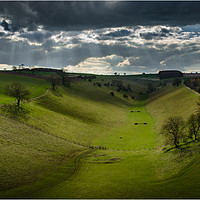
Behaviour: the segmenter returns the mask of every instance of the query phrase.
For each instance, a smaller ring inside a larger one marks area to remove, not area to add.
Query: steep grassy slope
[[[53,198],[89,198],[94,197],[98,198],[129,197],[133,195],[136,197],[142,194],[139,190],[141,184],[147,184],[154,176],[154,170],[152,170],[152,165],[151,154],[149,150],[155,146],[154,132],[152,130],[152,123],[151,118],[145,111],[142,103],[138,103],[134,110],[140,110],[140,113],[127,111],[127,108],[124,112],[128,114],[128,120],[123,126],[117,127],[119,124],[113,124],[113,128],[108,131],[108,128],[102,126],[100,132],[98,127],[96,127],[94,139],[90,142],[95,146],[97,145],[106,146],[108,150],[95,150],[85,157],[81,157],[75,165],[82,166],[78,171],[78,175],[68,178],[66,171],[72,164],[68,163],[65,164],[56,172],[29,187],[27,186],[3,193],[1,197],[16,197]],[[50,187],[48,185],[49,180],[59,180],[61,173],[64,178],[61,182]],[[135,119],[138,122],[143,122],[144,117],[148,124],[149,125],[139,125],[138,127],[134,125]],[[132,194],[131,192],[134,187],[137,193]],[[123,109],[120,109],[119,115],[123,114]],[[61,130],[56,131],[51,134],[58,134]],[[70,130],[76,129],[79,127],[70,127]],[[42,188],[44,184],[46,187],[38,191],[38,188]],[[113,193],[114,189],[118,192]],[[88,128],[85,134],[88,134]],[[76,132],[74,132],[74,137],[76,136]],[[113,109],[111,105],[109,109]],[[106,133],[102,132],[106,129]],[[141,181],[141,177],[143,177],[143,181]],[[54,119],[57,117],[54,114]],[[91,139],[89,137],[86,141]],[[54,126],[58,127],[55,123]],[[65,121],[66,124],[69,121]]]
[[[38,96],[44,94],[48,87],[49,87],[49,83],[48,83],[44,80],[36,78],[32,78],[23,76],[13,75],[4,74],[0,74],[0,105],[3,104],[9,103],[14,101],[14,99],[4,94],[4,88],[7,84],[16,83],[14,82],[19,82],[26,86],[26,87],[31,93],[30,98],[33,98]]]
[[[38,175],[41,175],[51,171],[59,164],[64,160],[72,157],[74,153],[75,153],[83,147],[72,144],[65,140],[61,138],[50,135],[48,133],[42,132],[28,125],[13,119],[9,119],[5,117],[0,115],[1,126],[0,133],[0,158],[1,162],[0,169],[1,173],[0,178],[0,190],[3,190],[15,187],[27,183],[34,181]]]
[[[200,168],[199,161],[199,143],[191,144],[179,150],[173,150],[169,152],[165,152],[157,147],[163,145],[156,142],[157,136],[155,130],[159,130],[160,125],[155,123],[158,120],[162,121],[165,117],[174,113],[175,107],[177,107],[176,98],[179,98],[183,107],[185,102],[187,104],[186,111],[181,111],[181,107],[177,108],[177,112],[185,117],[191,112],[187,109],[192,106],[198,97],[191,95],[190,91],[186,92],[184,88],[180,87],[175,89],[170,87],[152,94],[148,102],[147,107],[144,106],[147,95],[139,93],[146,91],[146,85],[137,82],[126,80],[125,83],[131,83],[134,91],[126,101],[123,97],[123,93],[116,92],[116,88],[104,87],[100,88],[93,85],[94,79],[92,83],[86,81],[72,84],[71,88],[64,88],[60,87],[56,92],[50,92],[45,96],[27,105],[31,111],[26,118],[21,118],[21,122],[17,121],[19,129],[15,129],[15,125],[11,126],[13,123],[10,119],[3,117],[10,123],[8,126],[13,127],[10,135],[5,131],[9,128],[2,124],[4,132],[0,135],[3,141],[5,135],[7,140],[12,140],[12,143],[5,144],[5,148],[11,147],[10,153],[11,157],[6,158],[6,151],[1,154],[10,169],[19,170],[27,161],[34,162],[34,169],[41,170],[47,169],[52,172],[45,176],[40,175],[40,179],[36,174],[35,178],[29,177],[29,181],[25,180],[23,184],[31,181],[38,180],[33,183],[24,185],[18,181],[17,183],[8,178],[9,185],[20,186],[10,190],[6,190],[0,193],[0,198],[105,198],[199,198],[200,194],[199,190],[200,182],[199,172]],[[22,153],[27,146],[39,153],[32,153],[27,152],[28,157],[23,157],[23,154],[19,152],[17,161],[12,163],[15,148],[14,144],[16,140]],[[34,174],[31,164],[18,175],[22,177],[27,176],[28,168]],[[52,166],[57,166],[61,157],[67,158],[57,170],[52,170]],[[39,155],[39,159],[47,161],[39,164],[37,159],[32,155]],[[8,172],[3,164],[4,178],[8,177]],[[130,100],[131,95],[137,96],[137,101]],[[111,79],[101,81],[102,77],[98,77],[98,81],[102,83]],[[115,97],[110,95],[110,91],[115,91]],[[76,155],[73,159],[69,159],[71,154]],[[168,114],[163,116],[163,111]],[[162,102],[166,104],[162,108]],[[100,146],[107,149],[99,149]],[[16,172],[15,180],[18,180]],[[94,147],[89,149],[89,145]],[[174,105],[174,109],[170,108]]]
[[[126,120],[126,111],[133,103],[132,99],[125,100],[120,93],[112,97],[110,94],[111,89],[106,87],[99,88],[92,83],[88,82],[75,83],[69,88],[59,88],[54,92],[49,91],[47,95],[25,105],[25,108],[30,111],[18,118],[18,120],[8,118],[2,115],[1,120],[0,140],[1,142],[1,160],[3,164],[1,166],[1,190],[3,190],[22,185],[34,181],[37,177],[49,172],[63,160],[65,160],[89,145],[97,145],[93,140],[105,132],[125,124]],[[8,83],[20,81],[28,86],[35,87],[36,83],[44,89],[45,84],[38,79],[27,78],[25,77],[21,78],[17,76],[7,75],[2,80],[2,86]],[[27,81],[30,79],[30,83]]]
[[[199,148],[198,143],[189,145],[184,149],[171,151],[166,153],[158,149],[151,149],[157,144],[151,142],[155,138],[155,134],[151,134],[151,125],[146,133],[142,127],[131,127],[128,122],[124,127],[103,135],[105,137],[99,139],[98,143],[112,147],[112,150],[101,151],[97,151],[93,153],[85,159],[81,159],[85,166],[79,172],[79,176],[74,177],[73,179],[67,180],[52,188],[47,192],[42,192],[34,197],[51,198],[59,198],[63,197],[72,198],[200,198],[199,190],[200,178],[198,174],[200,169],[199,160]],[[159,95],[162,103],[162,95],[169,95],[165,103],[172,102],[165,105],[165,109],[168,110],[168,115],[172,114],[176,108],[170,110],[170,106],[177,105],[174,95],[180,97],[182,105],[187,102],[188,107],[192,106],[198,97],[192,95],[180,86],[179,88],[168,88],[164,93],[160,92],[154,95]],[[139,113],[131,113],[128,111],[129,119],[132,123],[136,120],[144,120],[145,114]],[[137,110],[144,111],[141,101],[134,106],[132,110]],[[187,112],[183,111],[179,108],[177,112],[185,117],[192,111]],[[162,113],[158,108],[157,113],[154,117],[162,118]],[[145,145],[145,140],[151,144],[151,148],[147,144]],[[136,115],[142,114],[142,119]],[[134,144],[139,145],[134,150]],[[152,124],[150,118],[148,123]],[[159,102],[154,103],[159,105]]]
[[[108,131],[109,131],[125,124],[127,117],[127,110],[133,105],[134,101],[129,97],[126,101],[123,97],[123,93],[116,92],[114,97],[110,95],[110,91],[115,91],[115,88],[109,88],[103,86],[100,88],[87,81],[83,82],[75,83],[69,88],[64,88],[60,87],[56,92],[52,93],[50,92],[44,97],[34,103],[31,104],[33,111],[31,115],[28,120],[28,123],[42,130],[66,139],[79,143],[86,145],[96,145],[95,140],[96,137],[99,137]],[[132,87],[136,90],[144,91],[145,86],[136,84],[137,87]],[[136,96],[140,94],[134,92],[132,93]],[[40,121],[44,122],[41,125]]]
[[[198,98],[197,96],[183,86],[178,86],[180,87],[168,87],[161,90],[159,90],[153,94],[152,95],[148,100],[147,103],[147,108],[148,112],[150,112],[153,117],[155,121],[155,126],[157,131],[159,132],[161,127],[164,122],[168,117],[173,116],[179,115],[183,117],[185,120],[193,113],[194,113],[197,108],[197,105],[196,105]]]

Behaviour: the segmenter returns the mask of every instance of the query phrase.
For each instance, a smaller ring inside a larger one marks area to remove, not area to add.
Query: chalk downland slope
[[[104,82],[99,76],[96,80],[73,83],[70,88],[59,87],[55,92],[50,92],[45,96],[26,105],[31,111],[27,116],[17,121],[1,116],[6,123],[2,123],[1,140],[12,141],[7,143],[4,141],[0,143],[6,149],[0,155],[5,164],[1,166],[2,175],[0,179],[2,189],[16,188],[0,192],[0,197],[7,198],[121,198],[200,198],[199,155],[199,143],[191,143],[181,150],[162,151],[163,145],[158,138],[158,133],[162,123],[168,116],[173,115],[176,109],[178,114],[186,118],[195,110],[195,102],[198,98],[182,87],[161,89],[152,94],[144,108],[147,86],[144,79],[142,86],[140,81],[133,81],[125,80],[124,82],[132,84],[134,92],[131,94],[124,92],[129,96],[128,100],[123,98],[123,93],[116,92],[116,87],[107,87],[103,86],[100,88],[92,84],[96,81],[103,83],[112,79],[104,77]],[[107,148],[106,150],[98,149],[99,145]],[[137,101],[130,99],[131,95],[135,96]],[[11,171],[15,171],[14,176],[9,175]],[[114,97],[110,95],[111,90],[115,93]],[[177,97],[181,101],[177,105]],[[88,147],[93,145],[94,149]],[[134,123],[142,123],[137,125]]]
[[[42,79],[28,77],[16,75],[0,74],[0,105],[10,103],[14,101],[15,99],[4,94],[4,89],[6,85],[13,83],[18,82],[22,84],[31,92],[30,97],[31,98],[33,98],[41,95],[45,93],[45,92],[49,86],[49,83]]]
[[[63,162],[66,162],[90,145],[95,145],[94,139],[102,135],[102,133],[121,126],[126,123],[127,114],[127,109],[133,105],[133,100],[129,97],[126,101],[121,93],[117,93],[115,88],[108,88],[104,86],[100,88],[87,81],[85,82],[73,83],[70,88],[58,87],[55,92],[50,91],[44,96],[36,100],[23,105],[28,112],[16,119],[12,119],[5,116],[2,111],[0,115],[1,126],[0,133],[0,144],[1,148],[0,157],[1,162],[0,169],[1,173],[0,180],[0,191],[21,186],[33,182],[42,176],[52,171]],[[31,97],[41,96],[50,85],[43,80],[20,76],[8,75],[1,75],[1,103],[11,103],[14,99],[8,97],[3,94],[3,89],[5,85],[14,82],[20,82],[25,85],[32,91]],[[110,91],[115,91],[115,97],[110,95]],[[141,86],[141,91],[144,91],[145,86]]]

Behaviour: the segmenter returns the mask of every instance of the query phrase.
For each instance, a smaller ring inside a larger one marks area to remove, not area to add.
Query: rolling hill
[[[186,148],[165,152],[163,146],[162,139],[158,133],[163,122],[168,116],[176,114],[181,115],[186,119],[196,108],[197,96],[182,86],[175,88],[171,87],[161,88],[149,96],[146,92],[149,81],[153,82],[158,85],[156,81],[148,80],[121,79],[125,85],[130,84],[133,92],[117,92],[117,87],[113,86],[107,87],[103,84],[119,78],[114,77],[99,76],[91,82],[85,81],[72,83],[70,88],[60,86],[54,91],[50,91],[44,96],[24,105],[29,112],[17,119],[9,118],[2,112],[0,116],[1,120],[0,145],[2,150],[0,156],[3,163],[0,167],[2,173],[0,179],[0,198],[7,198],[199,198],[200,194],[198,189],[200,184],[199,169],[199,143],[190,143]],[[98,87],[94,82],[100,82],[103,87]],[[129,95],[128,99],[123,98],[123,94]],[[114,91],[114,97],[109,93]],[[129,97],[134,96],[134,100]]]

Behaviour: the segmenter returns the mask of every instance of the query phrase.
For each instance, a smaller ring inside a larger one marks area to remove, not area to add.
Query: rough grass
[[[178,86],[180,87],[169,87],[162,89],[164,90],[159,90],[150,97],[147,102],[147,109],[151,114],[153,117],[155,121],[155,126],[157,131],[159,132],[161,127],[163,123],[168,117],[180,115],[181,116],[186,120],[190,115],[196,111],[197,107],[197,103],[198,97],[190,91],[188,90],[183,86]]]
[[[1,126],[0,135],[0,147],[1,145],[0,158],[1,162],[0,169],[1,173],[0,184],[0,190],[3,190],[15,187],[26,183],[32,182],[36,179],[38,175],[44,174],[52,170],[63,160],[71,157],[80,147],[76,145],[72,144],[65,140],[61,138],[50,135],[21,122],[17,121],[13,119],[9,119],[5,117],[0,115]]]
[[[25,121],[22,117],[21,122],[17,121],[19,130],[15,128],[15,125],[9,119],[4,117],[10,124],[13,124],[13,132],[7,128],[12,126],[4,127],[1,137],[3,140],[5,134],[12,133],[6,137],[8,141],[11,138],[13,142],[18,141],[20,148],[30,147],[31,151],[41,149],[41,155],[36,162],[34,155],[38,155],[27,152],[28,157],[23,157],[24,153],[18,153],[18,162],[13,157],[16,153],[14,144],[11,145],[6,143],[5,148],[11,147],[10,154],[3,168],[4,172],[4,177],[7,177],[6,164],[12,169],[18,170],[23,169],[24,172],[13,178],[19,181],[8,178],[10,185],[14,184],[14,189],[0,192],[0,198],[115,198],[200,198],[199,186],[200,182],[199,171],[199,143],[191,143],[182,147],[182,149],[168,151],[163,151],[157,148],[160,144],[158,143],[156,130],[158,130],[160,125],[156,123],[156,119],[162,121],[167,116],[172,114],[177,106],[177,113],[186,118],[189,114],[188,108],[192,106],[197,98],[191,95],[190,90],[186,92],[184,88],[180,87],[176,88],[168,88],[158,91],[151,96],[146,107],[144,107],[147,95],[140,95],[139,92],[145,92],[147,87],[143,79],[143,86],[137,81],[124,80],[131,83],[134,88],[134,94],[137,98],[137,101],[123,99],[123,93],[117,93],[115,88],[109,88],[105,87],[99,88],[88,81],[72,84],[71,88],[60,88],[55,92],[51,92],[46,96],[29,104],[31,111]],[[40,175],[40,179],[31,167],[33,162],[35,167],[39,172],[41,168],[51,170],[51,166],[57,166],[58,162],[55,158],[60,158],[62,154],[69,158],[71,154],[77,154],[73,159],[69,159],[63,163],[60,167],[45,176]],[[79,143],[87,146],[91,145],[95,147],[100,146],[104,146],[108,150],[100,150],[88,148],[81,153],[76,153],[85,148],[74,143]],[[18,177],[23,177],[27,174],[28,168],[33,173],[33,177],[29,177],[30,184],[23,185],[28,182],[25,178],[22,185],[20,182]],[[176,102],[178,97],[185,110],[183,112]],[[27,166],[27,170],[22,167],[27,159],[31,164]],[[134,125],[135,122],[142,123],[146,121],[147,125],[140,124]],[[6,152],[4,151],[1,156],[6,160]],[[116,95],[112,97],[109,91],[114,91]],[[43,164],[38,164],[41,158]],[[163,112],[168,113],[163,117]],[[99,83],[102,77],[98,77]],[[130,112],[139,110],[141,112]],[[107,80],[111,80],[108,76]]]
[[[70,89],[60,87],[54,92],[50,91],[47,95],[25,105],[24,109],[29,110],[25,115],[21,114],[17,119],[14,115],[13,119],[1,115],[1,132],[0,136],[1,146],[1,160],[3,164],[1,166],[1,190],[4,190],[33,182],[46,173],[51,171],[64,160],[86,147],[80,145],[93,145],[93,139],[99,136],[105,131],[124,125],[126,121],[126,111],[129,106],[133,104],[133,100],[124,100],[121,94],[116,94],[116,98],[109,95],[110,89],[93,87],[92,83],[84,82],[81,89],[81,83],[74,83]],[[4,86],[10,81],[9,77],[13,78],[12,81],[16,82],[19,77],[10,75],[5,77]],[[30,84],[36,84],[39,79],[33,83],[30,77]],[[96,90],[96,95],[93,94]],[[23,78],[23,84],[25,81]]]
[[[44,80],[36,78],[32,78],[23,76],[13,75],[4,74],[0,74],[0,105],[2,104],[6,104],[14,101],[15,99],[8,96],[4,94],[4,89],[7,84],[18,82],[22,84],[31,92],[30,97],[31,98],[33,98],[41,95],[45,93],[45,92],[49,86],[49,83],[48,83]]]

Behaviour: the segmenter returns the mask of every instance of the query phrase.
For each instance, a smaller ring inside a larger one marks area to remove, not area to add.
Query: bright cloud
[[[130,65],[128,58],[124,58],[120,56],[114,55],[108,55],[110,56],[102,57],[92,57],[88,58],[82,62],[76,65],[69,65],[66,67],[63,68],[70,72],[79,72],[83,73],[84,72],[88,73],[101,74],[112,74],[117,70],[119,70],[120,71],[122,67]]]
[[[130,63],[128,58],[126,59],[122,62],[118,63],[117,67],[122,67],[123,68],[125,66],[130,66]]]
[[[5,30],[3,26],[0,26],[0,45],[6,47],[0,51],[0,60],[9,65],[16,65],[23,63],[30,65],[37,65],[56,68],[66,66],[68,71],[75,72],[103,74],[111,74],[116,71],[129,73],[134,72],[140,72],[145,69],[148,72],[157,72],[165,68],[174,69],[187,70],[191,66],[200,64],[200,25],[179,27],[181,26],[166,26],[162,25],[146,26],[126,26],[75,31],[54,31],[44,30],[44,27],[38,26],[36,30],[31,31],[27,28],[23,28],[19,31],[12,32]]]

